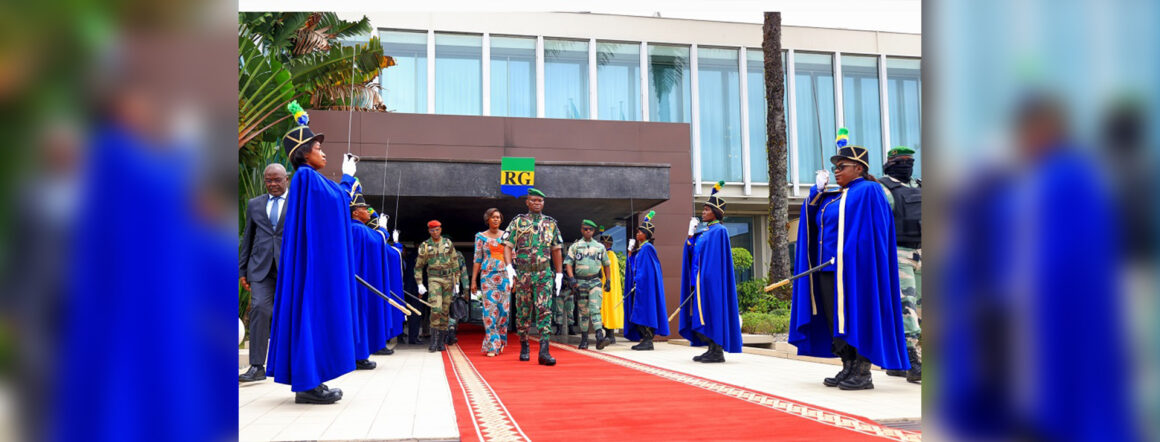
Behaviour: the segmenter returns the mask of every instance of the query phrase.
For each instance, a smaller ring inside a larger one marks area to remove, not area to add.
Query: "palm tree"
[[[767,140],[766,147],[769,172],[769,213],[768,234],[771,251],[769,277],[770,281],[777,281],[791,276],[791,263],[788,251],[788,207],[786,183],[787,159],[787,147],[786,124],[783,99],[784,93],[784,71],[782,63],[780,35],[781,31],[781,18],[779,12],[766,12],[764,16],[763,35],[764,72],[767,112]],[[785,300],[789,299],[791,292],[786,288],[775,293],[778,298]]]

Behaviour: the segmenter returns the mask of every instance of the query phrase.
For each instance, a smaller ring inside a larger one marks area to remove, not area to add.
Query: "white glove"
[[[628,245],[627,249],[630,251],[634,249],[636,242],[636,240],[634,239],[629,239]]]
[[[427,293],[427,289],[424,284],[420,283],[418,285],[418,291],[420,295],[426,294]]]
[[[509,264],[506,268],[507,274],[508,274],[509,284],[514,284],[514,282],[516,278],[516,273],[513,267]]]
[[[481,298],[481,292],[477,290],[477,291],[471,293],[471,299],[474,300],[480,300]]]
[[[818,170],[816,173],[816,187],[819,192],[824,190],[826,186],[829,182],[829,175],[828,171],[824,170]]]
[[[392,232],[392,242],[394,243],[398,243],[399,231],[397,229]]]
[[[557,296],[559,295],[561,288],[562,281],[563,277],[563,273],[556,273],[555,276],[555,287]]]
[[[344,154],[342,166],[342,173],[345,175],[354,176],[356,172],[356,168],[355,161],[353,155],[349,154]]]
[[[386,215],[379,215],[377,224],[379,228],[386,229],[388,221],[388,216]]]
[[[454,284],[454,291],[455,293],[459,293],[460,291],[460,285],[458,284]]]
[[[689,224],[688,232],[688,236],[692,237],[694,233],[696,228],[700,221],[695,217],[691,217]]]

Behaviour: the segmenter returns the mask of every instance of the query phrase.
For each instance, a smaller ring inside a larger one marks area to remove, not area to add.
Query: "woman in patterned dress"
[[[484,317],[485,335],[482,345],[482,350],[489,358],[502,352],[507,342],[508,318],[510,307],[510,299],[509,292],[511,283],[507,279],[503,257],[504,247],[500,239],[503,232],[500,228],[503,220],[501,212],[496,208],[486,210],[484,218],[489,230],[475,234],[475,242],[474,263],[471,281],[471,292],[478,294],[482,290],[482,301],[484,308]]]

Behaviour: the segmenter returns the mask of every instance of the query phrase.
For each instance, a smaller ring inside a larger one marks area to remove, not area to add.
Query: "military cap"
[[[289,103],[288,108],[298,126],[291,129],[282,137],[282,146],[288,157],[292,157],[293,153],[299,148],[305,145],[308,145],[315,141],[323,142],[325,137],[322,133],[314,134],[308,125],[309,121],[308,115],[296,101]]]
[[[903,155],[912,155],[916,152],[914,149],[904,146],[896,146],[888,151],[888,158]]]
[[[529,188],[528,191],[527,195],[530,196],[538,196],[542,198],[546,198],[546,195],[541,191],[537,189],[533,188]]]
[[[711,206],[718,218],[723,218],[726,206],[726,200],[719,196],[718,194],[725,182],[722,179],[715,184],[705,205]]]
[[[596,223],[590,220],[586,219],[582,221],[582,227],[586,226],[595,229],[598,227]]]
[[[441,227],[441,222],[437,220],[432,220],[427,223],[427,225],[428,229],[436,227]]]

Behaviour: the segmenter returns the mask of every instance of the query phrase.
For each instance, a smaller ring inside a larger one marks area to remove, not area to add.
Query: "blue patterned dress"
[[[488,238],[483,231],[475,235],[474,262],[480,265],[480,290],[483,294],[483,298],[485,335],[482,344],[482,352],[498,352],[507,344],[508,319],[510,307],[510,289],[503,260],[504,246],[499,238]]]

